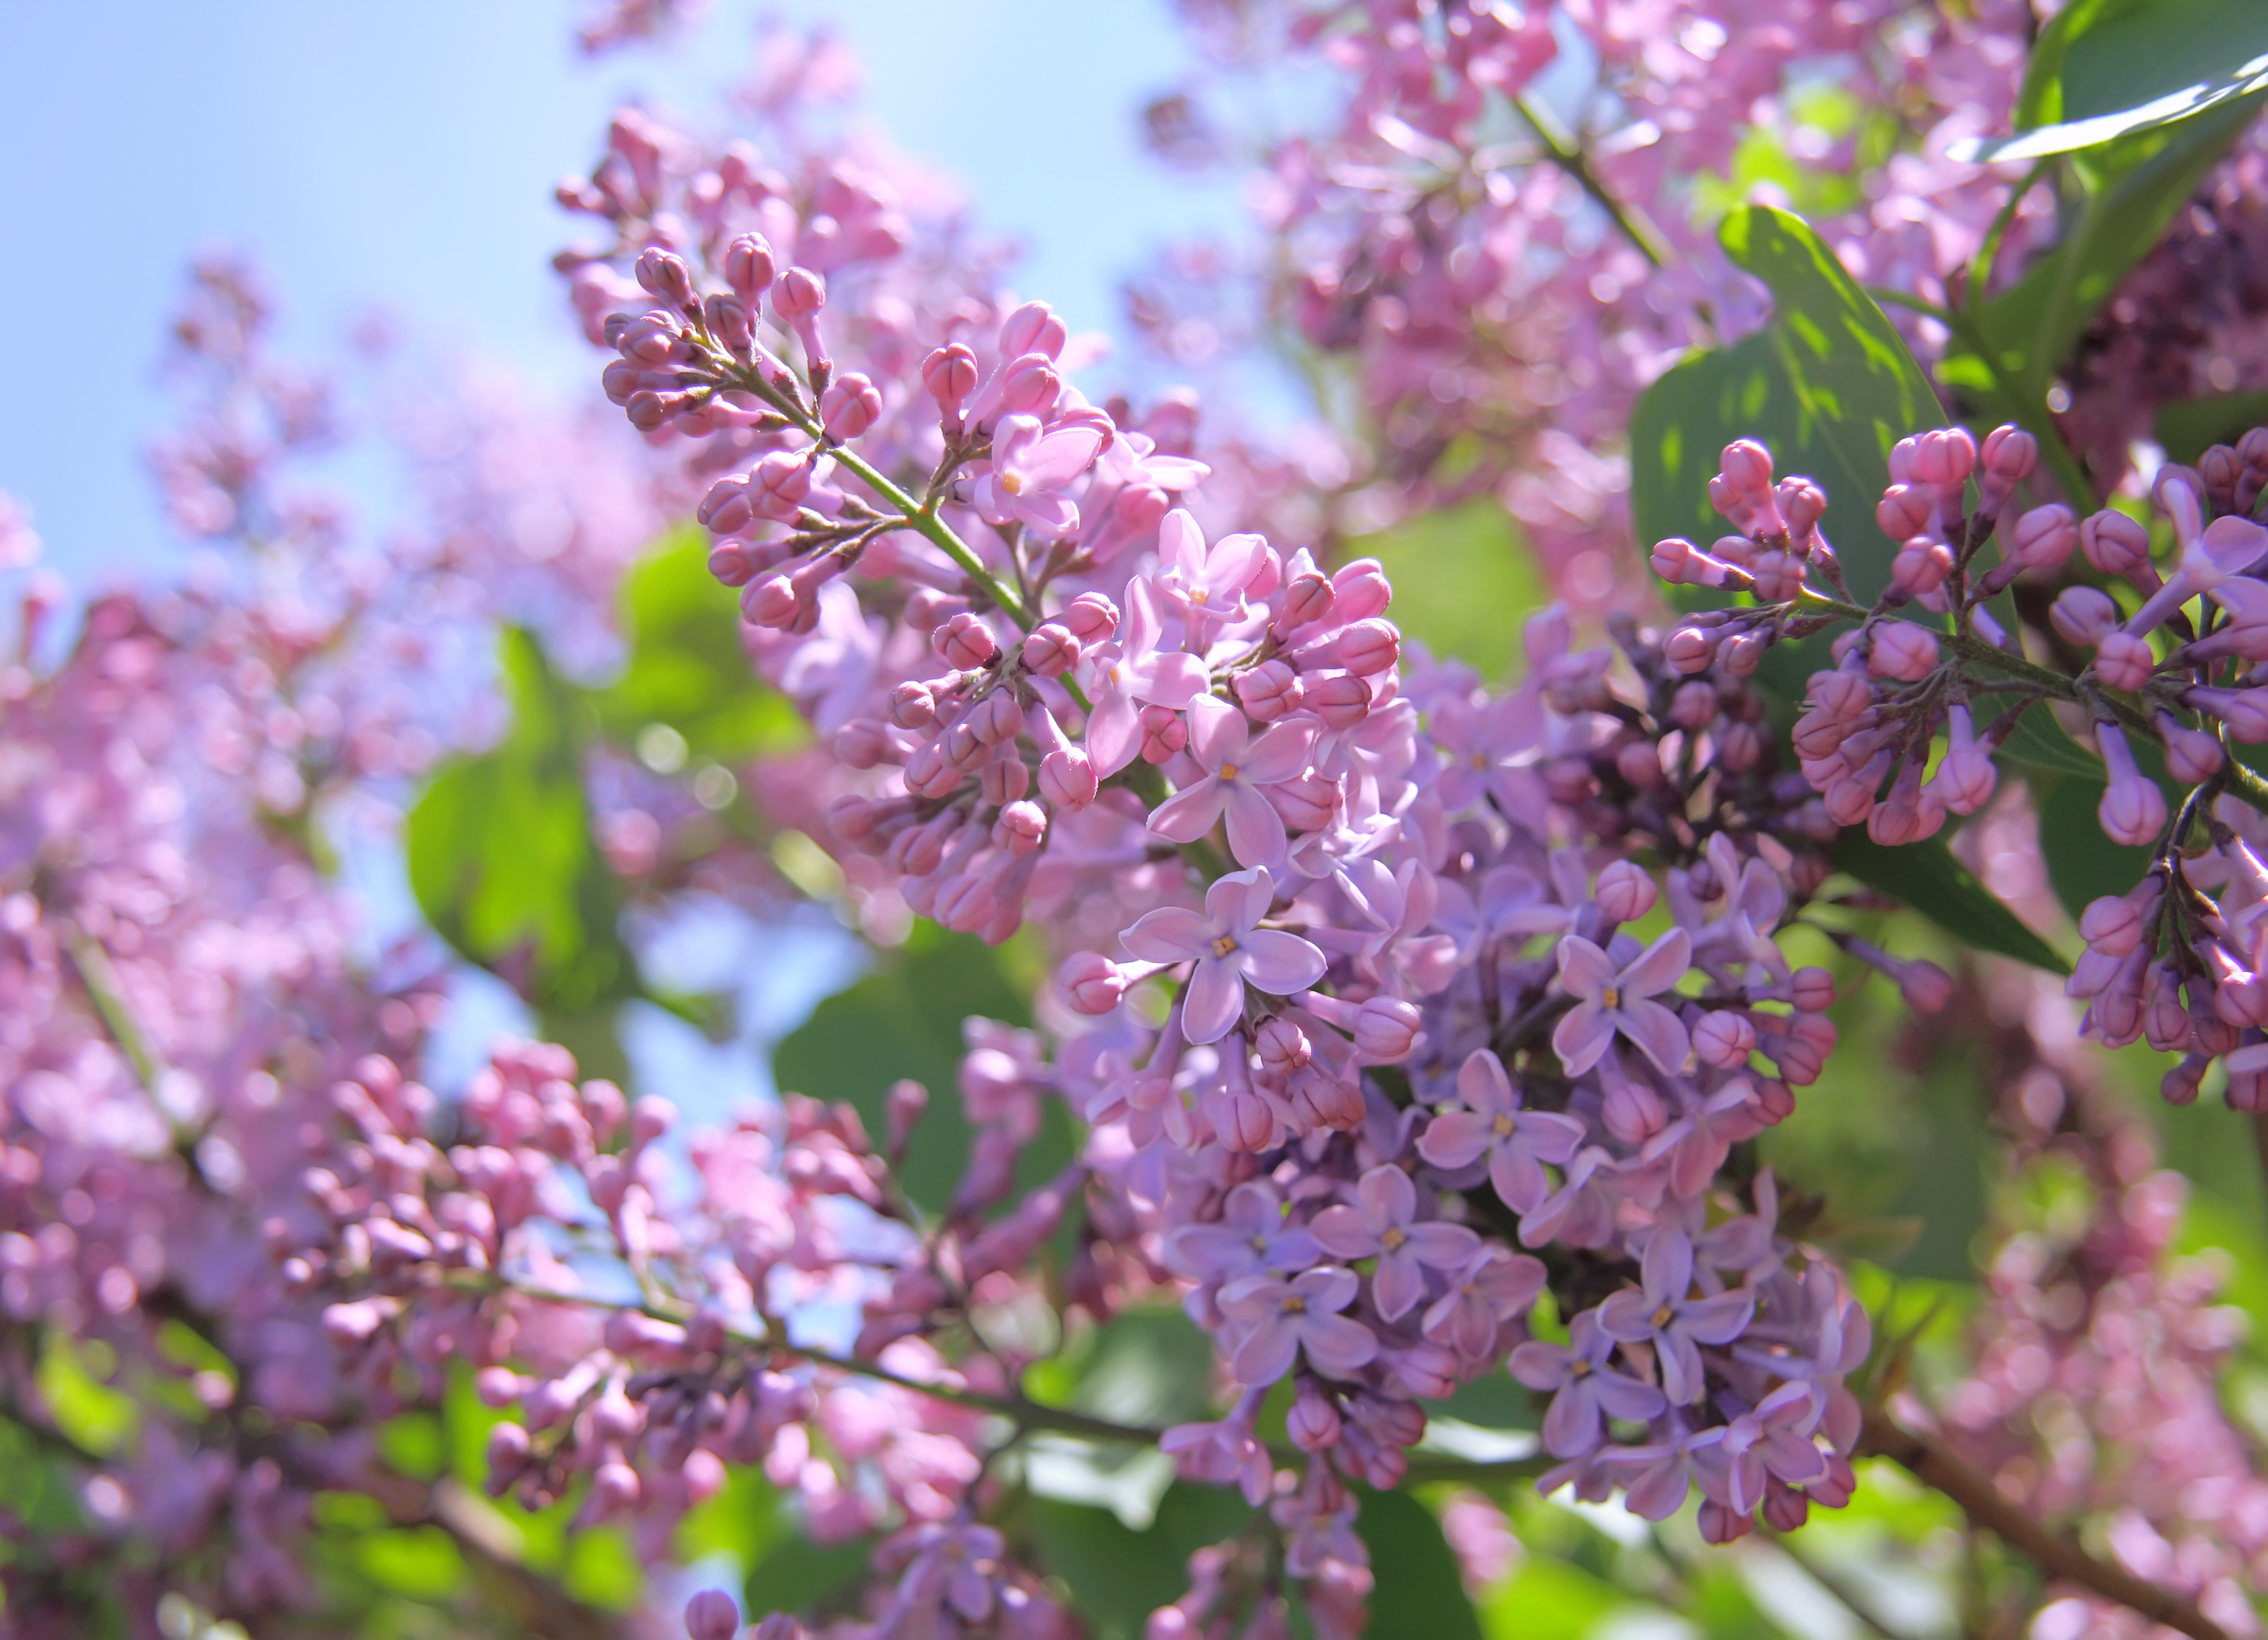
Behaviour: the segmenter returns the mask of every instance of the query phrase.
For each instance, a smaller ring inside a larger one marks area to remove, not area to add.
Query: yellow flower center
[[[1601,995],[1601,1004],[1607,1009],[1615,1009],[1619,1007],[1622,1000],[1620,992],[1617,987],[1609,986],[1604,989]]]
[[[1388,1252],[1397,1250],[1405,1244],[1408,1239],[1405,1233],[1397,1226],[1389,1225],[1381,1234],[1380,1239],[1382,1246]]]
[[[1303,1313],[1306,1308],[1306,1301],[1303,1296],[1293,1294],[1286,1297],[1282,1303],[1282,1312],[1286,1314],[1293,1314]]]
[[[1213,938],[1209,948],[1216,958],[1225,958],[1239,949],[1239,945],[1233,936],[1225,934]]]
[[[1650,1326],[1656,1330],[1665,1327],[1673,1317],[1674,1312],[1672,1305],[1665,1304],[1657,1310],[1650,1319]]]
[[[1003,472],[998,476],[999,487],[1007,493],[1012,496],[1020,494],[1022,484],[1020,476],[1012,472]]]
[[[1499,1137],[1510,1137],[1514,1130],[1514,1125],[1512,1116],[1508,1114],[1500,1113],[1493,1118],[1492,1127],[1494,1133]]]
[[[1216,778],[1224,783],[1233,782],[1237,774],[1237,766],[1233,763],[1223,763]]]

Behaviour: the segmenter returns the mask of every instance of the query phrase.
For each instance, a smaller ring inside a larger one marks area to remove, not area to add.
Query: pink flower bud
[[[610,1519],[635,1510],[643,1491],[637,1473],[624,1462],[614,1461],[600,1464],[593,1473],[590,1497],[591,1511],[600,1519]]]
[[[1003,808],[995,822],[992,835],[995,842],[1018,857],[1036,853],[1044,842],[1048,823],[1045,812],[1029,800],[1012,802]]]
[[[806,1631],[795,1615],[790,1613],[777,1612],[767,1615],[757,1627],[754,1640],[806,1640]]]
[[[1615,760],[1616,769],[1623,779],[1638,791],[1647,791],[1662,781],[1661,752],[1656,742],[1648,738],[1628,741],[1617,751]]]
[[[1759,441],[1744,438],[1725,447],[1720,459],[1720,474],[1729,489],[1744,498],[1760,498],[1772,489],[1772,458],[1768,448]]]
[[[1285,631],[1321,621],[1331,614],[1336,596],[1332,584],[1319,573],[1309,570],[1294,577],[1284,590],[1277,627]]]
[[[487,1445],[487,1458],[492,1484],[500,1491],[525,1468],[531,1457],[532,1446],[528,1430],[519,1423],[500,1423],[491,1427]]]
[[[1304,687],[1300,674],[1282,659],[1270,659],[1235,677],[1232,688],[1249,717],[1260,724],[1271,724],[1298,710],[1304,697]]]
[[[1024,799],[1031,789],[1031,775],[1027,767],[1018,756],[997,754],[979,768],[980,791],[985,803],[994,806],[1003,806]]]
[[[2224,754],[2219,739],[2207,731],[2185,727],[2166,712],[2159,712],[2155,718],[2165,746],[2165,760],[2169,773],[2180,783],[2198,785],[2220,771],[2224,765]]]
[[[1362,679],[1345,673],[1333,673],[1306,682],[1306,705],[1329,727],[1336,729],[1351,727],[1368,716],[1373,697],[1372,687]]]
[[[2132,846],[2146,846],[2154,842],[2167,823],[2167,810],[2163,794],[2154,782],[2139,775],[2113,781],[2107,788],[2098,807],[2098,819],[2105,833],[2114,841]]]
[[[1091,1016],[1101,1016],[1114,1011],[1120,1004],[1129,984],[1125,974],[1119,966],[1098,952],[1084,952],[1073,954],[1062,964],[1057,972],[1057,985],[1076,1011]]]
[[[2088,903],[2080,918],[2080,931],[2089,948],[2105,956],[2124,959],[2139,946],[2146,920],[2146,908],[2125,896],[2102,896]]]
[[[1291,1102],[1294,1114],[1310,1130],[1321,1129],[1351,1131],[1362,1123],[1366,1112],[1361,1090],[1354,1082],[1330,1076],[1312,1063],[1293,1073],[1290,1081]]]
[[[1697,680],[1681,685],[1673,694],[1669,709],[1670,720],[1690,732],[1706,727],[1719,715],[1719,702],[1717,689],[1708,682]]]
[[[774,309],[783,322],[799,328],[816,317],[825,307],[828,290],[822,275],[799,267],[790,267],[773,294]]]
[[[1791,979],[1790,999],[1796,1009],[1806,1014],[1821,1014],[1834,1004],[1836,997],[1836,985],[1832,975],[1827,969],[1813,967],[1795,970]]]
[[[957,422],[964,405],[978,386],[979,368],[975,354],[966,344],[955,342],[932,351],[923,362],[921,371],[924,386],[948,420]]]
[[[1744,1016],[1727,1011],[1712,1011],[1704,1015],[1694,1028],[1691,1038],[1696,1053],[1704,1063],[1723,1069],[1736,1069],[1746,1064],[1756,1045],[1756,1034],[1754,1026]]]
[[[1353,1032],[1357,1052],[1370,1064],[1398,1063],[1414,1050],[1421,1022],[1420,1011],[1410,1003],[1382,996],[1366,1000],[1358,1010]]]
[[[1120,619],[1120,612],[1108,598],[1099,592],[1086,592],[1073,599],[1057,618],[1084,646],[1106,642],[1116,630]]]
[[[1913,683],[1928,675],[1938,665],[1939,648],[1936,637],[1919,626],[1902,621],[1883,621],[1873,627],[1867,663],[1870,674]]]
[[[998,336],[1001,356],[1012,358],[1036,351],[1050,358],[1057,357],[1068,337],[1067,325],[1044,301],[1033,300],[1021,305],[1004,319]]]
[[[1779,509],[1791,531],[1800,538],[1808,535],[1824,515],[1829,502],[1823,489],[1810,479],[1800,476],[1791,476],[1779,482],[1776,493]]]
[[[775,278],[776,261],[769,242],[760,233],[745,233],[733,239],[725,250],[721,268],[726,283],[735,294],[752,307]]]
[[[2182,702],[2197,711],[2220,718],[2234,737],[2250,745],[2268,740],[2268,699],[2262,698],[2267,692],[2254,688],[2236,690],[2196,688],[2183,692]]]
[[[1706,670],[1713,658],[1716,646],[1711,634],[1703,629],[1688,625],[1674,629],[1664,642],[1662,654],[1668,665],[1678,673],[1690,675]]]
[[[724,347],[743,360],[749,356],[754,342],[754,328],[748,308],[737,297],[717,292],[708,297],[703,305],[703,322],[711,333]]]
[[[1273,783],[1265,789],[1265,795],[1292,831],[1317,831],[1328,827],[1343,798],[1338,782],[1308,770],[1287,781]]]
[[[1348,563],[1331,577],[1334,594],[1333,614],[1343,621],[1352,623],[1382,613],[1392,600],[1392,588],[1378,560],[1366,558]]]
[[[1000,653],[998,644],[981,617],[969,611],[957,613],[932,633],[932,648],[950,665],[962,671],[976,671],[990,666]]]
[[[1027,716],[1018,700],[1005,689],[994,691],[970,709],[964,719],[978,744],[987,746],[1004,745],[1012,741],[1023,730]]]
[[[1936,515],[1934,496],[1918,485],[1901,483],[1889,486],[1875,510],[1878,525],[1889,538],[1904,542],[1929,534]]]
[[[1256,1047],[1263,1064],[1272,1075],[1285,1077],[1308,1064],[1312,1058],[1312,1044],[1304,1032],[1289,1019],[1276,1016],[1263,1022],[1256,1033]]]
[[[2080,525],[2080,548],[2089,565],[2107,575],[2127,577],[2149,564],[2149,536],[2146,526],[2124,513],[2108,510],[2095,512]]]
[[[2046,571],[2061,567],[2079,542],[2079,528],[2070,508],[2058,504],[2033,508],[2016,518],[2007,546],[2010,559],[2028,570]]]
[[[1068,628],[1055,620],[1041,623],[1025,640],[1021,652],[1022,665],[1035,674],[1045,677],[1059,677],[1077,664],[1082,652],[1079,642]]]
[[[854,718],[841,725],[832,740],[835,757],[849,768],[863,770],[871,769],[887,761],[896,761],[889,755],[895,749],[883,726],[873,719]]]
[[[774,574],[745,588],[740,603],[743,618],[754,625],[769,629],[781,630],[792,628],[802,616],[805,600],[802,591],[790,574]]]
[[[1977,452],[1973,438],[1964,428],[1930,430],[1918,436],[1914,460],[1914,476],[1920,482],[1942,490],[1951,490],[1964,483],[1975,467]]]
[[[1303,1379],[1299,1393],[1286,1416],[1286,1435],[1295,1446],[1307,1452],[1318,1452],[1338,1444],[1343,1423],[1333,1400],[1311,1379]]]
[[[1066,746],[1049,753],[1042,760],[1039,774],[1039,787],[1043,798],[1058,808],[1075,813],[1094,801],[1100,785],[1090,759],[1082,749]]]
[[[681,309],[696,309],[697,302],[689,268],[682,258],[659,247],[649,247],[641,253],[632,269],[639,285],[649,293]]]
[[[894,687],[891,698],[890,715],[892,723],[902,729],[915,730],[933,723],[937,716],[936,698],[930,686],[919,680],[906,680]]]
[[[2100,589],[2086,586],[2072,586],[2059,593],[2050,610],[2051,623],[2060,636],[2075,646],[2093,648],[2119,623],[2119,612],[2114,601]]]
[[[1752,567],[1756,598],[1762,603],[1784,603],[1799,596],[1806,582],[1806,565],[1802,559],[1789,552],[1771,551],[1758,554]]]
[[[2038,444],[2033,435],[2013,425],[2001,425],[1987,435],[1981,452],[1984,471],[2003,486],[2010,488],[2029,476],[2036,467],[2038,457]]]
[[[1602,916],[1609,922],[1619,923],[1637,921],[1646,916],[1658,901],[1658,890],[1650,874],[1634,862],[1625,860],[1613,862],[1600,871],[1594,894]]]
[[[1361,678],[1369,678],[1388,672],[1399,664],[1400,633],[1389,621],[1368,618],[1344,628],[1332,645],[1336,665]]]
[[[1920,1013],[1933,1014],[1941,1011],[1951,999],[1955,988],[1954,980],[1940,967],[1926,960],[1917,960],[1905,965],[1898,975],[1901,994],[1909,1007]]]
[[[821,399],[821,424],[828,438],[839,442],[856,438],[870,430],[881,416],[883,406],[882,397],[869,378],[862,373],[850,372],[831,381]]]
[[[1187,728],[1179,714],[1166,707],[1153,704],[1143,707],[1140,721],[1144,732],[1140,755],[1146,762],[1161,765],[1180,752],[1187,743]]]
[[[2147,684],[2156,666],[2156,658],[2146,638],[2115,629],[2102,636],[2097,650],[2096,669],[2102,680],[2112,688],[2137,692]]]
[[[1930,783],[1935,799],[1954,813],[1965,815],[1977,813],[1988,803],[1997,785],[1997,773],[1990,756],[1972,745],[1965,748],[1952,748],[1941,761]]]

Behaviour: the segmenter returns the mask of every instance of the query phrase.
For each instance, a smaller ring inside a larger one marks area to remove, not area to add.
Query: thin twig
[[[2008,1499],[1989,1478],[1932,1436],[1908,1431],[1879,1408],[1866,1409],[1859,1452],[1889,1459],[1960,1506],[1974,1526],[1992,1533],[2008,1547],[2035,1562],[2050,1578],[2073,1584],[2125,1606],[2152,1622],[2199,1640],[2228,1640],[2228,1633],[2201,1613],[2192,1602],[2092,1555],[2070,1539],[2055,1533]]]
[[[1657,268],[1667,267],[1673,251],[1659,228],[1640,207],[1622,200],[1609,189],[1593,166],[1590,158],[1573,134],[1551,110],[1532,98],[1523,95],[1514,99],[1515,106],[1544,145],[1550,158],[1572,179],[1609,214],[1621,232]]]

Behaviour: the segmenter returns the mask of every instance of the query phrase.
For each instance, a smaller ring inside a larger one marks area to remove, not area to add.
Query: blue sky
[[[84,587],[112,567],[163,573],[176,564],[139,453],[167,415],[154,372],[184,262],[202,247],[242,246],[267,270],[284,308],[286,345],[317,357],[335,351],[355,318],[382,305],[413,343],[508,361],[544,393],[589,392],[596,369],[569,327],[546,259],[569,232],[549,189],[594,158],[608,111],[627,93],[703,116],[746,65],[755,4],[718,0],[687,49],[584,60],[570,42],[576,1],[388,0],[383,6],[248,0],[185,6],[79,0],[66,7],[0,0],[0,149],[14,158],[0,305],[11,316],[11,393],[0,399],[0,488],[31,504],[50,563]],[[1078,328],[1116,328],[1118,280],[1162,239],[1236,221],[1233,195],[1165,173],[1141,154],[1135,116],[1145,97],[1173,84],[1187,57],[1163,0],[798,0],[765,8],[794,21],[830,21],[866,63],[866,110],[900,144],[961,177],[983,220],[1029,247],[1020,287],[1056,302]]]

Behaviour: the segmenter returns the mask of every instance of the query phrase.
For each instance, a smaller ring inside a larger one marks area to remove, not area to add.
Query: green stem
[[[1662,233],[1641,209],[1621,200],[1606,186],[1572,132],[1549,108],[1529,97],[1514,98],[1514,106],[1535,132],[1553,162],[1580,184],[1587,195],[1606,211],[1626,238],[1657,268],[1667,267],[1673,253]]]
[[[1038,623],[1027,604],[989,570],[973,551],[933,511],[922,505],[876,468],[848,447],[835,445],[828,452],[904,516],[906,522],[941,549],[1027,632]],[[805,429],[816,434],[816,428]]]
[[[58,918],[69,957],[106,1028],[129,1061],[144,1092],[154,1099],[158,1096],[161,1077],[166,1067],[161,1055],[150,1042],[129,1004],[106,950],[72,921]]]

